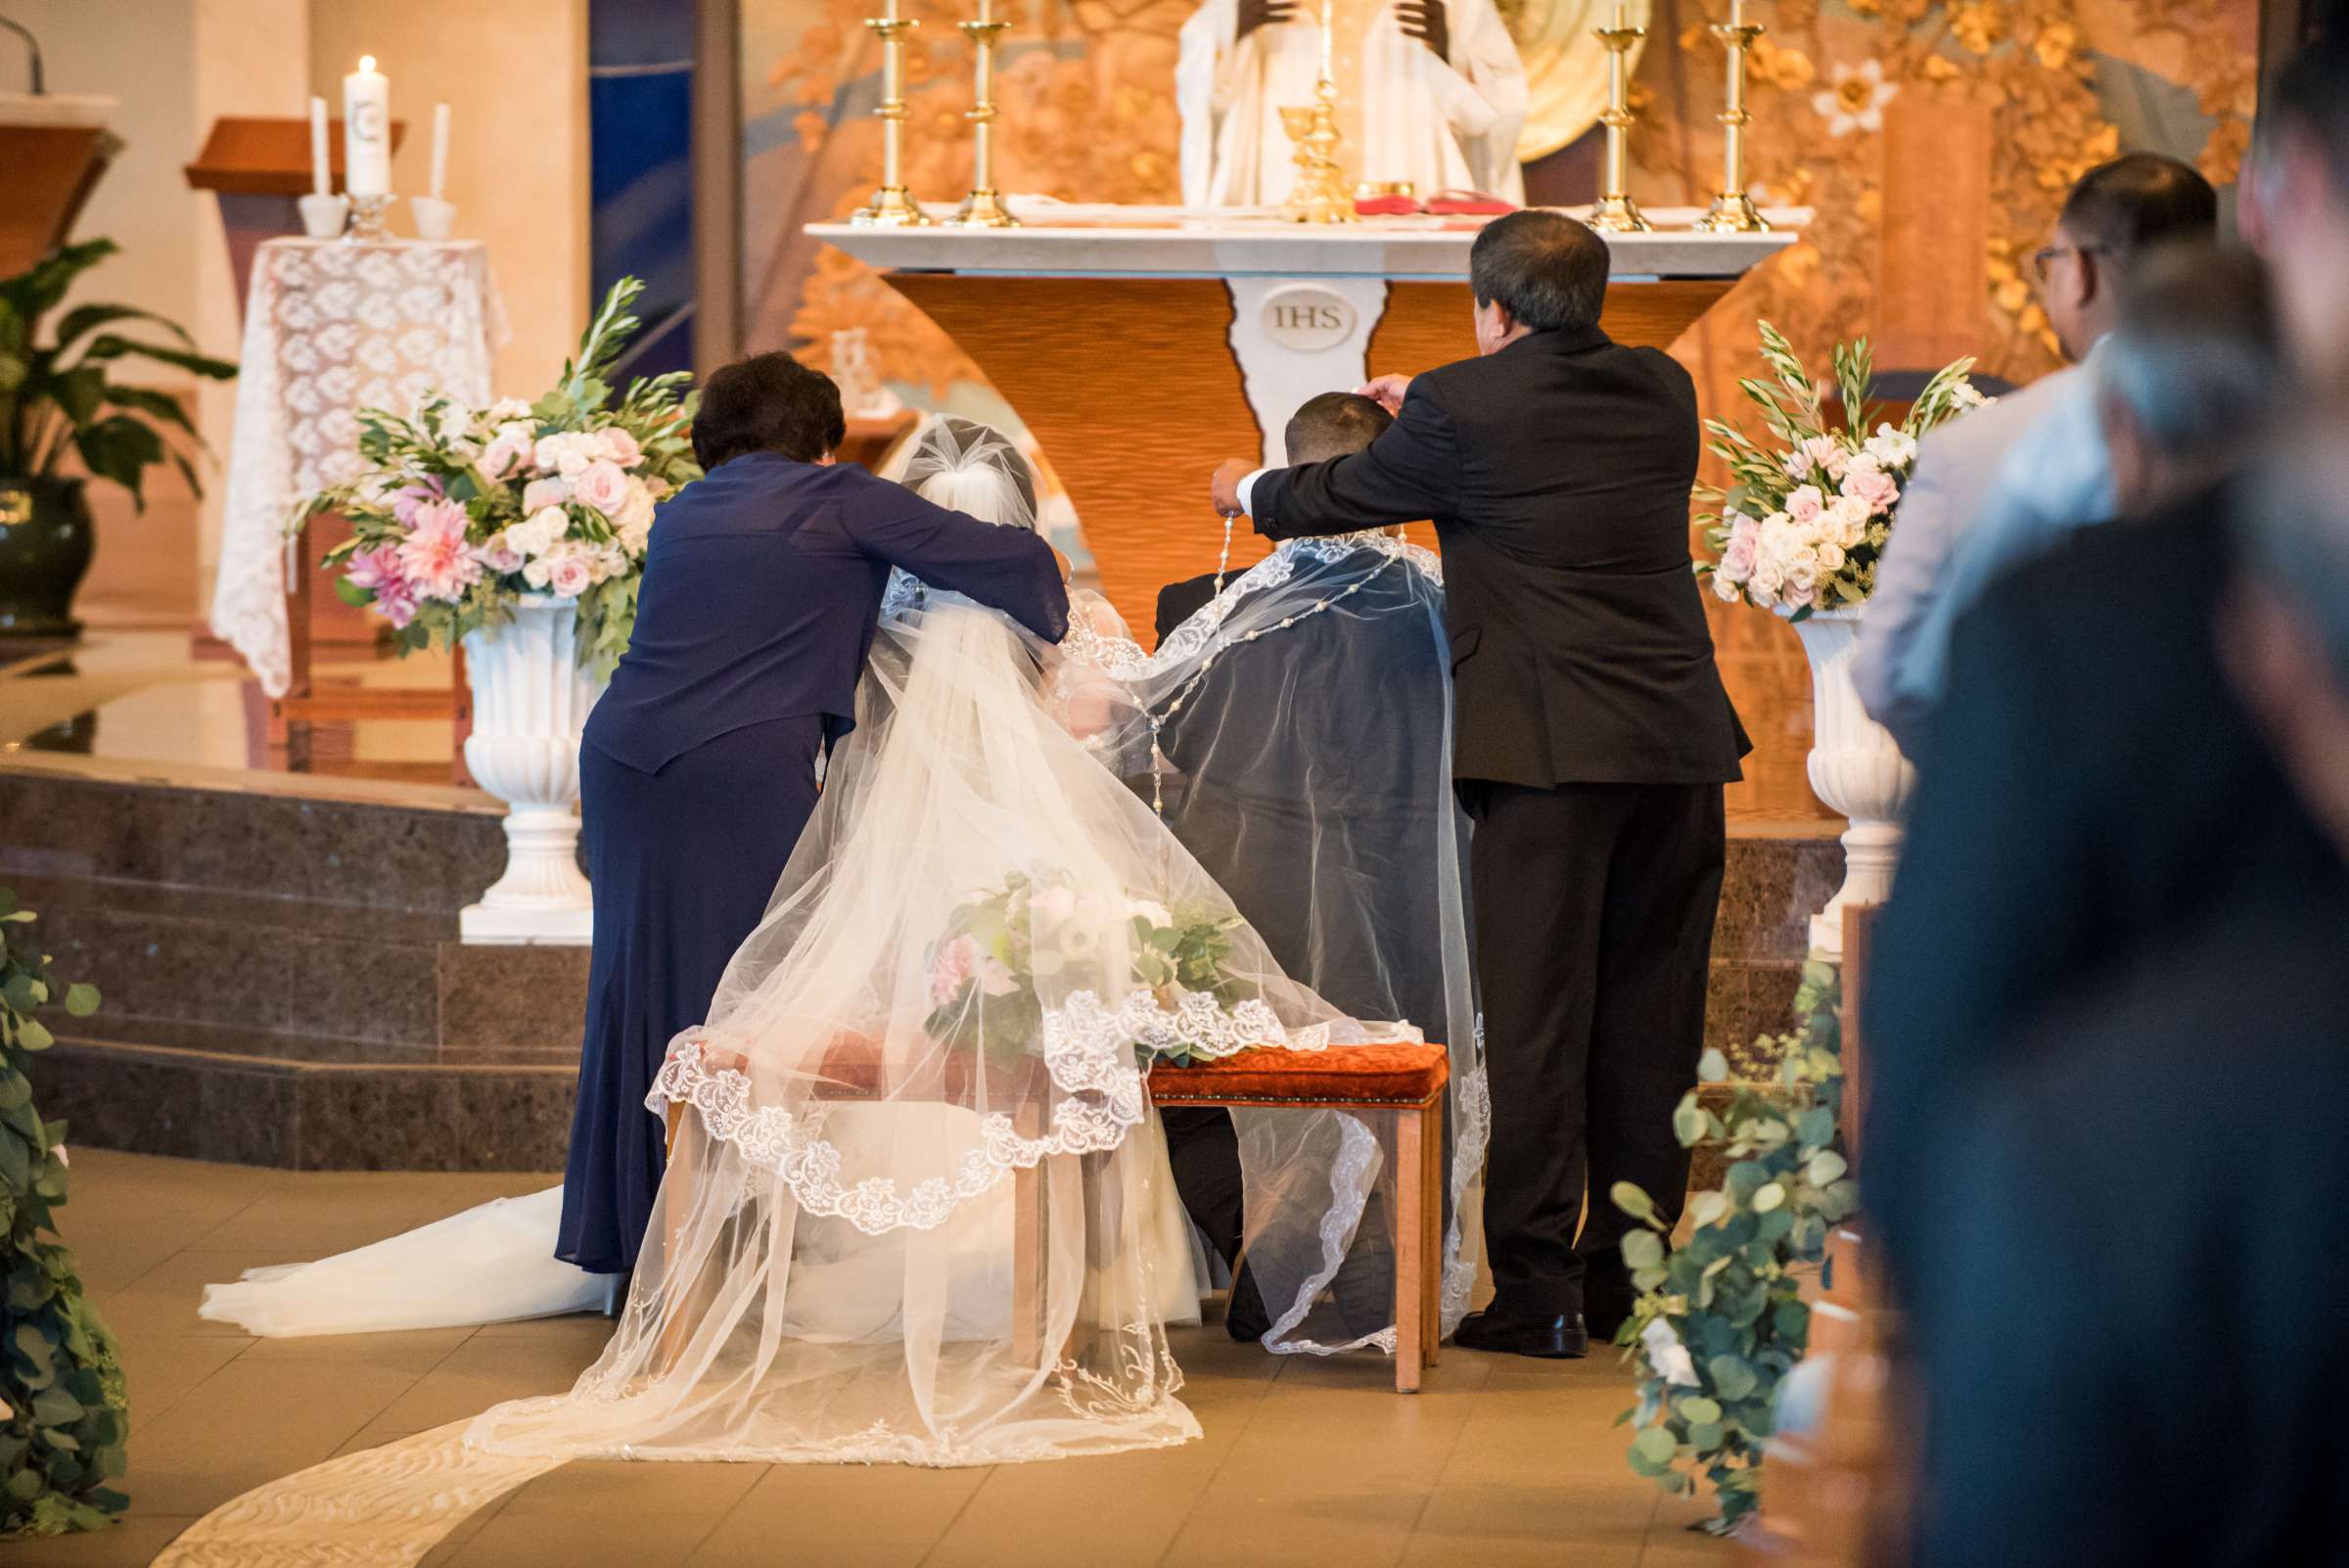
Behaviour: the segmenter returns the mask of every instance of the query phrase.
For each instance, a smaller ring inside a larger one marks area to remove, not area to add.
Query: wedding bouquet
[[[1876,567],[1922,436],[1954,416],[1988,400],[1967,380],[1972,358],[1956,361],[1935,374],[1899,425],[1879,421],[1865,395],[1873,368],[1867,339],[1833,349],[1834,381],[1845,413],[1842,425],[1830,429],[1820,392],[1781,333],[1766,320],[1760,323],[1761,350],[1778,385],[1741,377],[1740,388],[1759,410],[1775,446],[1764,446],[1730,424],[1708,419],[1709,449],[1728,463],[1733,481],[1727,489],[1699,485],[1695,497],[1722,510],[1698,515],[1719,559],[1697,565],[1721,600],[1746,603],[1799,621],[1818,611],[1858,605],[1872,593]]]
[[[352,605],[371,606],[398,629],[402,650],[452,646],[470,632],[509,621],[516,601],[530,594],[576,602],[581,664],[607,671],[625,650],[634,620],[641,568],[658,501],[702,473],[692,459],[687,432],[697,399],[683,392],[684,372],[635,380],[617,397],[606,378],[640,322],[626,311],[644,285],[626,277],[612,287],[557,387],[532,404],[509,397],[480,411],[429,392],[407,416],[373,408],[358,415],[365,472],[309,499],[299,517],[338,511],[350,521],[354,534],[327,553],[326,564],[342,568],[336,592]]]
[[[924,1032],[944,1043],[1014,1057],[1027,1048],[1041,1027],[1042,1011],[1036,989],[1038,978],[1054,983],[1056,992],[1109,989],[1099,984],[1100,933],[1115,921],[1062,883],[1043,884],[1014,872],[1001,889],[971,894],[949,916],[946,930],[929,949],[929,992],[933,1009]],[[1239,915],[1180,917],[1154,900],[1129,898],[1123,912],[1134,935],[1129,981],[1172,1009],[1188,993],[1205,992],[1227,1006],[1244,999],[1244,990],[1225,967],[1232,948],[1226,934],[1245,923]],[[1168,1052],[1179,1066],[1189,1060],[1186,1053]]]

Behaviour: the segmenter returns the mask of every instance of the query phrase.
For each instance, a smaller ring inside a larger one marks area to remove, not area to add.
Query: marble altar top
[[[1355,276],[1457,281],[1466,276],[1468,250],[1484,219],[1414,216],[1365,219],[1349,225],[1306,225],[1245,212],[1203,213],[1169,208],[1080,206],[1014,198],[1011,205],[1025,225],[1015,229],[870,228],[840,222],[810,223],[806,232],[881,270],[1033,276]],[[1736,277],[1795,242],[1809,209],[1767,210],[1773,230],[1755,235],[1691,232],[1698,208],[1650,208],[1654,232],[1607,235],[1617,281],[1668,277]],[[937,218],[950,215],[953,208],[937,204],[926,208]]]

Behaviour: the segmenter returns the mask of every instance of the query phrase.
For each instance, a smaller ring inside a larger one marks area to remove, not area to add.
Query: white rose
[[[1822,573],[1832,574],[1841,570],[1847,561],[1845,550],[1832,541],[1822,541],[1815,546],[1814,553],[1819,567]]]
[[[575,481],[599,456],[598,445],[595,436],[582,432],[562,432],[540,438],[536,444],[534,459],[539,468]]]
[[[607,544],[596,547],[592,552],[593,566],[593,580],[600,583],[623,575],[629,570],[632,564],[629,552],[618,545]]]
[[[1153,900],[1142,899],[1129,901],[1128,908],[1128,915],[1143,918],[1155,927],[1171,927],[1174,923],[1171,914],[1164,905]]]
[[[1835,524],[1832,529],[1822,530],[1840,546],[1848,550],[1858,545],[1866,535],[1871,509],[1865,500],[1857,496],[1846,495],[1838,498],[1828,510]]]
[[[599,458],[582,469],[574,479],[574,498],[610,518],[618,517],[628,497],[628,480],[623,470],[611,460]]]
[[[548,506],[533,513],[521,523],[510,526],[504,532],[505,544],[528,557],[535,558],[547,555],[568,532],[570,518],[560,506]]]
[[[530,413],[530,405],[523,399],[507,397],[497,400],[485,413],[484,417],[491,422],[500,423],[527,419]]]
[[[1735,581],[1717,573],[1713,579],[1713,590],[1717,598],[1727,602],[1737,602],[1741,596],[1740,587]]]
[[[1038,922],[1048,925],[1055,925],[1068,919],[1075,912],[1077,900],[1074,892],[1064,885],[1055,885],[1037,891],[1033,897],[1032,907]]]

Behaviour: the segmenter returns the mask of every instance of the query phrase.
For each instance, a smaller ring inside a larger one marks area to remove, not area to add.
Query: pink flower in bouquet
[[[444,492],[438,478],[425,483],[415,483],[404,485],[392,492],[392,510],[395,520],[404,528],[413,528],[418,508],[426,503],[441,499]]]
[[[1809,528],[1816,523],[1824,506],[1824,497],[1818,486],[1806,484],[1797,487],[1786,498],[1784,509],[1788,517],[1796,524]]]
[[[385,617],[394,628],[405,628],[413,619],[419,607],[419,599],[415,585],[403,577],[390,580],[377,587],[373,608]]]
[[[981,954],[977,960],[976,975],[982,991],[989,995],[1008,995],[1020,989],[1016,978],[1008,966],[990,954]]]
[[[640,444],[629,432],[620,426],[610,426],[596,433],[598,443],[604,457],[623,469],[633,468],[641,459],[643,454]]]
[[[535,443],[530,424],[517,421],[504,425],[485,448],[478,465],[484,476],[493,482],[503,482],[515,476],[518,470],[527,467],[533,455]]]
[[[574,481],[574,498],[610,518],[619,514],[628,499],[629,482],[623,469],[611,460],[599,459],[585,468]]]
[[[1717,569],[1719,575],[1732,583],[1743,583],[1753,576],[1757,562],[1757,532],[1750,521],[1740,519],[1742,527],[1733,529]]]
[[[521,505],[525,516],[536,514],[549,507],[559,507],[571,500],[572,488],[568,481],[558,477],[533,479],[525,487]]]
[[[967,934],[941,945],[933,953],[929,980],[933,1006],[944,1006],[957,996],[976,972],[979,954],[975,941]]]
[[[532,587],[542,589],[562,598],[575,598],[595,582],[593,551],[567,540],[528,563],[524,570],[526,580]]]
[[[1857,497],[1865,502],[1872,513],[1889,511],[1900,492],[1897,482],[1880,468],[1873,459],[1864,455],[1852,463],[1842,484],[1844,494]]]
[[[480,579],[483,564],[473,556],[467,536],[469,519],[463,506],[453,501],[437,500],[417,506],[415,523],[398,548],[401,571],[422,596],[452,603],[462,598],[465,589]]]
[[[1804,481],[1810,477],[1814,465],[1809,454],[1799,447],[1784,457],[1782,467],[1789,476],[1798,481]]]
[[[345,575],[354,587],[379,593],[389,584],[405,582],[399,569],[397,544],[387,543],[368,550],[354,552],[346,561]]]
[[[1849,455],[1840,441],[1832,436],[1822,435],[1807,438],[1798,449],[1808,457],[1816,470],[1835,479],[1841,479],[1848,465]]]
[[[523,555],[509,544],[506,533],[501,532],[485,543],[475,548],[474,555],[488,571],[503,575],[520,571],[525,563]]]

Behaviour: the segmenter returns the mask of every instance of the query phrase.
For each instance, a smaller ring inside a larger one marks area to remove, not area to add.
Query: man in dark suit
[[[1688,552],[1688,498],[1700,448],[1690,377],[1661,350],[1617,346],[1597,325],[1608,275],[1608,249],[1589,228],[1553,211],[1521,211],[1488,225],[1471,249],[1478,358],[1374,385],[1398,420],[1363,452],[1332,462],[1253,473],[1235,460],[1217,473],[1214,499],[1274,539],[1431,518],[1443,542],[1455,706],[1454,780],[1474,823],[1471,883],[1494,1114],[1484,1222],[1496,1299],[1458,1330],[1460,1345],[1545,1358],[1584,1355],[1589,1326],[1609,1336],[1632,1305],[1619,1244],[1628,1222],[1607,1197],[1618,1180],[1645,1188],[1669,1224],[1683,1195],[1688,1162],[1670,1126],[1701,1048],[1709,946],[1726,853],[1723,790],[1749,745],[1720,680]]]
[[[2262,876],[2134,964],[2059,1007],[1940,1107],[1965,1153],[1964,1176],[1924,1197],[1924,1235],[1942,1262],[1907,1318],[1927,1379],[1916,1562],[2029,1568],[2085,1563],[2233,1565],[2348,1561],[2349,1502],[2329,1442],[2349,1368],[2338,1305],[2349,1286],[2349,1256],[2330,1232],[2349,1201],[2349,1170],[2328,1109],[2349,1095],[2341,977],[2349,965],[2349,882],[2318,861],[2294,878],[2272,833]],[[2273,450],[2257,482],[2237,494],[2234,567],[2223,576],[2215,645],[2250,718],[2242,743],[2263,748],[2300,835],[2349,850],[2349,624],[2337,586],[2349,571],[2349,405],[2339,405]],[[2164,816],[2142,823],[2248,847],[2237,823]],[[2184,745],[2208,741],[2189,709]]]
[[[673,1035],[703,1020],[727,961],[758,923],[815,802],[818,753],[853,725],[855,694],[892,566],[1006,612],[1053,642],[1066,632],[1068,605],[1060,562],[1041,536],[945,510],[831,455],[846,432],[838,390],[827,377],[774,352],[721,368],[707,381],[692,438],[705,475],[661,507],[651,536],[631,644],[586,724],[580,758],[582,827],[595,903],[586,1028],[557,1255],[594,1273],[632,1269],[665,1164],[663,1127],[644,1101]]]
[[[2221,595],[2241,555],[2230,524],[2240,486],[2196,489],[2139,520],[2088,530],[2003,579],[1955,628],[1947,693],[1923,738],[1899,880],[1877,927],[1866,992],[1869,1090],[1862,1189],[1903,1295],[1913,1302],[1937,1290],[1948,1263],[1924,1215],[1938,1190],[1976,1166],[1940,1110],[1951,1092],[2018,1052],[2017,1027],[2075,988],[2119,986],[2229,911],[2299,889],[2321,894],[2342,882],[2343,864],[2296,801],[2221,669],[2216,642]],[[2349,375],[2349,340],[2321,301],[2343,288],[2330,235],[2349,232],[2349,110],[2337,89],[2349,57],[2297,62],[2277,80],[2262,108],[2279,150],[2305,144],[2340,173],[2300,191],[2276,269],[2281,345],[2311,384]],[[2235,409],[2233,430],[2197,433],[2192,446],[2245,455],[2268,417],[2213,392],[2235,355],[2216,342],[2195,349],[2196,324],[2243,320],[2218,277],[2144,300],[2113,345],[2145,370],[2112,394],[2186,419],[2164,438],[2174,443],[2215,410]],[[2137,355],[2137,336],[2165,341],[2159,354]],[[2312,294],[2288,286],[2302,262]],[[2124,442],[2142,445],[2160,418]]]

